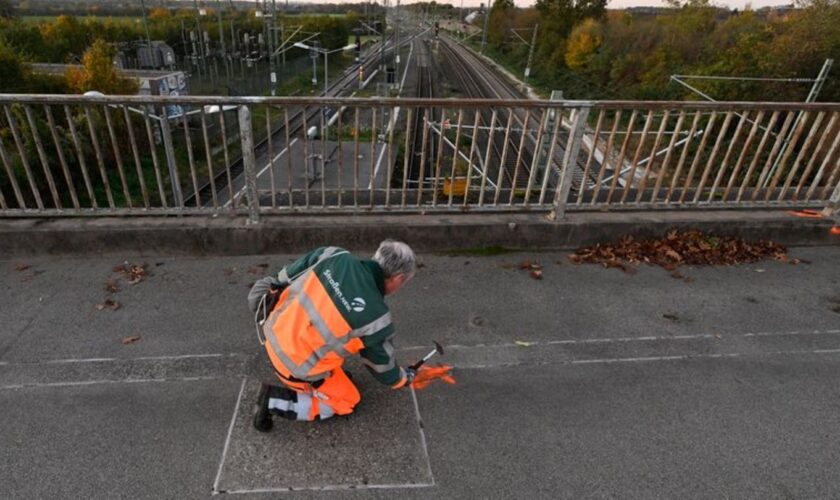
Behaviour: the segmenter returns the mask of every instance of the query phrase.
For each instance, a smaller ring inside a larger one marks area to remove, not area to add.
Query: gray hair
[[[405,243],[389,239],[381,243],[373,257],[373,260],[378,263],[385,273],[386,278],[399,274],[405,274],[409,277],[413,276],[416,270],[416,258],[413,250]]]

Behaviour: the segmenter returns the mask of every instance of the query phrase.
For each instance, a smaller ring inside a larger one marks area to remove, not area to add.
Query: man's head
[[[388,239],[382,242],[372,259],[383,269],[385,277],[385,294],[388,295],[395,293],[407,282],[412,278],[416,270],[416,258],[412,249],[404,243]]]

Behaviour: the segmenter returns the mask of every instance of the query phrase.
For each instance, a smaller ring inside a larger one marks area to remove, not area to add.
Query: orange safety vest
[[[282,293],[278,302],[263,326],[263,332],[266,339],[265,346],[269,357],[275,369],[283,376],[312,382],[324,379],[335,369],[343,364],[344,358],[358,353],[364,346],[361,340],[344,318],[314,271],[316,263],[293,281]],[[345,252],[324,254],[318,263]]]

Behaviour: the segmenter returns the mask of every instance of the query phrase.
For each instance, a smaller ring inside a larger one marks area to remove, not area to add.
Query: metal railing
[[[169,215],[232,213],[247,216],[252,223],[267,213],[311,213],[532,211],[562,217],[567,210],[589,210],[778,207],[837,207],[840,202],[840,104],[654,102],[524,101],[505,100],[210,97],[109,97],[0,95],[0,216]]]

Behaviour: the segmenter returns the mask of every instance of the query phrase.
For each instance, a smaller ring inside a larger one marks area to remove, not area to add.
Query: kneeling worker
[[[258,397],[254,425],[259,431],[268,432],[272,427],[272,415],[303,421],[322,420],[336,415],[349,415],[362,397],[342,367],[345,358],[358,353],[366,366],[377,380],[396,389],[409,385],[414,375],[413,370],[400,368],[395,359],[393,343],[394,327],[384,297],[396,292],[413,277],[416,269],[416,255],[406,243],[387,240],[381,243],[372,260],[360,260],[341,248],[329,247],[316,249],[283,268],[276,277],[267,277],[256,282],[248,296],[249,305],[256,315],[257,329],[270,360],[283,386],[263,384]]]

